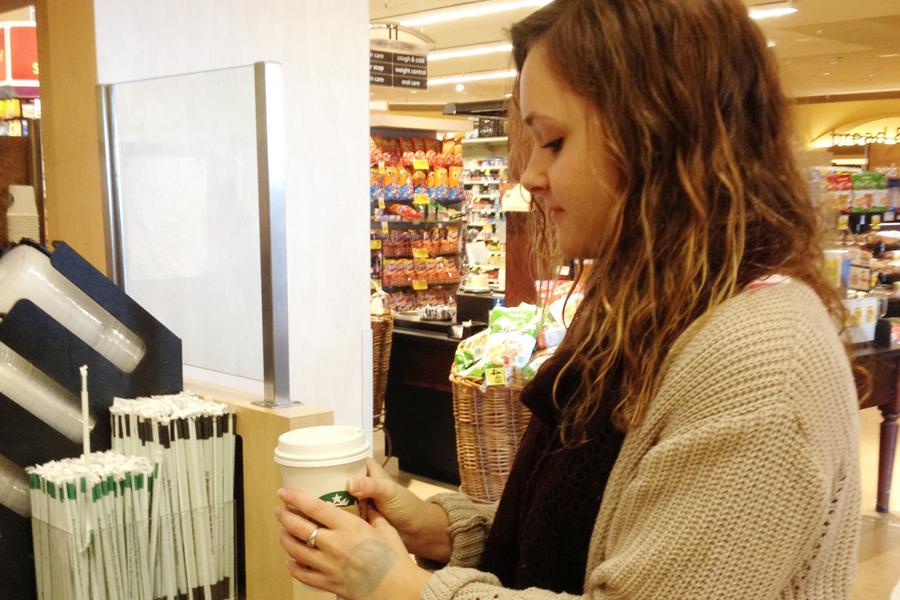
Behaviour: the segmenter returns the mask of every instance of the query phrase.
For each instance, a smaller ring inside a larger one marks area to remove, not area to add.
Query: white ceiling
[[[796,0],[797,14],[758,22],[768,38],[776,44],[773,49],[779,61],[788,94],[797,97],[880,91],[900,91],[900,0]],[[432,51],[508,40],[506,31],[515,22],[531,13],[534,7],[491,15],[417,27],[419,31],[434,40]],[[456,92],[453,85],[432,86],[426,91],[412,92],[372,86],[372,100],[411,104],[461,102],[500,99],[511,90],[512,79],[467,83],[463,92]],[[457,6],[483,6],[507,0],[456,2],[448,0],[370,0],[370,17],[373,22],[399,21],[425,11]],[[429,78],[512,69],[509,53],[429,62]],[[750,0],[747,5],[762,4],[761,0]],[[401,39],[413,39],[401,34]]]

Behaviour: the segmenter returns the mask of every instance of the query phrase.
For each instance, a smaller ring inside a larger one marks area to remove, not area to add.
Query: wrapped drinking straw
[[[174,599],[185,596],[210,600],[235,597],[234,565],[234,470],[235,466],[234,417],[225,405],[184,393],[131,400],[116,398],[110,410],[114,449],[150,458],[160,466],[152,500],[154,507],[147,552],[151,557],[152,571],[150,577],[154,598]]]
[[[39,599],[71,598],[75,600],[85,600],[98,598],[152,600],[150,564],[146,550],[152,511],[148,487],[153,484],[157,473],[156,466],[147,458],[126,456],[113,452],[106,452],[46,463],[28,469],[35,550],[35,562]]]

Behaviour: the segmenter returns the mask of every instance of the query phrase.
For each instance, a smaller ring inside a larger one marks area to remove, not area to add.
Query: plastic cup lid
[[[346,426],[318,426],[297,429],[285,433],[279,436],[278,445],[274,453],[274,459],[277,464],[296,467],[320,467],[346,464],[367,458],[369,454],[369,443],[362,429]]]

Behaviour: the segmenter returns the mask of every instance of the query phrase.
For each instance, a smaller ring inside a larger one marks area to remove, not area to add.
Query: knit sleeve
[[[438,505],[447,513],[450,522],[449,531],[452,542],[452,553],[449,565],[456,567],[473,567],[479,564],[486,539],[490,530],[496,510],[496,503],[490,504],[477,503],[466,495],[457,493],[444,493],[430,497],[428,501]],[[438,568],[445,566],[430,561],[425,562],[420,559],[419,563],[428,568]]]
[[[763,407],[749,414],[712,421],[696,430],[663,440],[644,456],[635,479],[630,482],[612,518],[611,535],[598,563],[591,569],[583,598],[594,600],[668,598],[777,598],[796,569],[796,556],[803,555],[815,532],[827,519],[826,483],[814,461],[795,417],[781,405]],[[423,600],[563,600],[577,597],[535,589],[505,590],[494,576],[471,569],[447,568],[433,573],[422,595]]]
[[[798,565],[798,557],[809,556],[828,528],[831,485],[821,469],[795,415],[784,405],[776,402],[741,415],[727,415],[658,443],[642,459],[635,478],[627,485],[611,519],[607,546],[587,579],[592,598],[760,598],[777,598],[783,590],[801,585],[811,565]]]

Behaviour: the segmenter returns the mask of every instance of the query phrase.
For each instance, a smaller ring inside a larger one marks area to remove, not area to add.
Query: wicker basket
[[[393,326],[393,315],[390,308],[389,295],[383,292],[379,286],[373,282],[372,286],[375,294],[380,296],[385,310],[383,315],[371,315],[371,324],[373,340],[373,427],[377,429],[383,426],[385,398],[391,351]]]
[[[530,412],[519,400],[521,385],[487,387],[483,392],[479,383],[452,373],[450,377],[453,393],[453,409],[455,420],[457,455],[462,492],[479,501],[494,502],[500,498],[522,436],[530,419]]]

